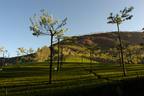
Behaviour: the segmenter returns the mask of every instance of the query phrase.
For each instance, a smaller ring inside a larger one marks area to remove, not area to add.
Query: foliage
[[[53,59],[54,55],[53,50],[54,52],[53,43],[53,39],[54,37],[59,35],[66,31],[63,27],[65,25],[66,25],[67,18],[63,19],[65,20],[60,21],[54,18],[48,14],[45,10],[41,10],[41,12],[40,16],[38,16],[34,15],[33,20],[31,17],[30,20],[32,25],[30,26],[30,30],[33,31],[33,35],[37,36],[42,35],[49,35],[50,37],[50,66],[49,64],[50,68],[49,83],[51,83],[52,79],[52,71]]]
[[[115,40],[117,37],[117,33],[115,32],[110,32],[108,33],[93,34],[86,37],[85,35],[83,36],[77,36],[77,38],[75,39],[72,38],[74,37],[70,37],[59,42],[62,44],[63,48],[64,61],[65,60],[69,62],[77,60],[75,59],[71,60],[71,59],[67,57],[71,57],[82,58],[85,59],[83,60],[88,59],[85,61],[89,61],[89,51],[86,49],[89,47],[84,45],[86,44],[83,44],[85,37],[87,38],[89,37],[91,41],[92,41],[94,45],[98,45],[94,48],[90,49],[94,51],[93,54],[94,56],[93,61],[95,61],[103,63],[114,63],[118,64],[119,60],[119,56],[118,54],[119,52],[117,44],[117,40]],[[125,44],[124,51],[124,53],[125,63],[128,64],[132,62],[128,62],[128,58],[131,58],[128,56],[129,52],[127,51],[127,47],[129,50],[129,47],[136,46],[140,46],[143,48],[143,45],[144,39],[141,38],[144,36],[144,34],[141,32],[123,32],[121,33],[123,44]],[[144,63],[143,60],[143,55],[138,61],[140,62],[137,62],[137,57],[134,52],[135,52],[134,50],[140,50],[139,54],[140,53],[143,54],[143,49],[140,49],[140,47],[137,48],[139,49],[133,48],[135,49],[131,49],[133,54],[132,53],[133,59],[133,63]],[[54,46],[54,55],[55,53],[54,61],[56,61],[58,57],[57,55],[58,51],[57,45],[59,44],[55,43]],[[42,59],[38,61],[45,61],[47,57],[48,59],[48,54],[50,55],[50,50],[49,52],[47,51],[48,53],[44,53],[46,57],[45,56],[45,60],[41,58]],[[35,59],[35,61],[37,61],[39,56],[37,58],[36,54],[40,54],[42,52],[37,53],[36,51],[35,55],[36,57],[30,59]],[[95,39],[97,38],[101,38],[100,41],[104,42],[102,43],[101,43]],[[109,42],[109,41],[111,38],[114,43]],[[26,49],[26,53],[28,53],[27,50],[31,49],[29,48],[30,49]],[[75,43],[76,41],[75,40],[80,43]],[[124,42],[128,42],[127,44]],[[28,58],[29,56],[25,57]],[[104,40],[105,38],[106,40],[106,41]],[[41,49],[40,47],[39,49]],[[140,57],[139,55],[138,57]],[[82,61],[81,59],[80,61]]]
[[[26,62],[30,62],[30,64],[33,60],[34,62],[34,50],[31,48],[27,49],[23,47],[19,47],[21,48],[18,48],[16,52],[17,52],[17,56],[19,56],[14,59],[18,59],[16,61],[16,63],[21,63],[22,64]],[[13,60],[12,59],[12,61],[13,61]]]
[[[45,46],[41,47],[43,48],[38,48],[35,56],[35,60],[38,62],[43,62],[49,59],[50,54],[50,50],[49,47]]]
[[[27,54],[31,54],[35,52],[34,51],[32,48],[30,48],[27,50]]]
[[[106,19],[108,19],[108,22],[106,23],[112,24],[116,24],[117,26],[118,36],[119,46],[118,44],[119,48],[119,50],[120,52],[119,51],[120,57],[119,55],[120,60],[120,64],[122,64],[124,76],[126,76],[126,71],[124,61],[124,60],[123,45],[120,32],[120,28],[119,27],[121,23],[127,20],[129,20],[134,16],[129,14],[134,8],[133,7],[127,8],[128,7],[124,8],[123,10],[120,10],[120,13],[115,15],[112,14],[114,13],[110,13],[110,16]]]
[[[8,53],[8,49],[7,51],[5,47],[0,47],[0,54],[2,54],[2,57],[6,57],[4,56]]]
[[[120,25],[121,23],[127,20],[129,20],[134,16],[129,14],[134,8],[135,7],[130,7],[128,8],[126,7],[122,10],[120,10],[120,14],[113,15],[113,13],[110,13],[110,16],[106,19],[110,20],[106,23],[116,24]]]
[[[139,45],[129,45],[124,51],[125,55],[124,53],[126,61],[124,62],[127,62],[129,64],[135,64],[142,63],[143,57],[144,59],[143,52],[143,46]]]
[[[26,55],[26,49],[24,47],[20,47],[19,49],[18,47],[17,54],[19,56]]]
[[[34,15],[32,19],[31,17],[30,19],[32,26],[31,24],[30,28],[33,32],[33,35],[39,36],[40,35],[46,35],[55,36],[63,33],[66,29],[62,28],[66,23],[67,19],[66,17],[64,20],[60,21],[54,18],[52,17],[54,16],[49,15],[45,10],[41,10],[41,12],[40,16],[38,16]]]

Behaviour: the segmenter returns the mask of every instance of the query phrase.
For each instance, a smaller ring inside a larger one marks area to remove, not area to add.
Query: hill
[[[118,32],[108,32],[106,33],[99,33],[86,35],[80,36],[74,36],[63,39],[60,43],[61,47],[60,49],[63,56],[62,61],[69,62],[94,62],[109,63],[113,63],[117,62],[119,58],[118,55],[118,50],[116,47],[118,46],[117,33]],[[129,62],[136,63],[141,63],[143,59],[143,54],[142,57],[138,56],[138,54],[140,55],[144,53],[141,49],[143,48],[144,42],[144,33],[142,32],[120,32],[121,36],[125,50],[125,59],[128,59],[124,62],[131,63]],[[48,57],[49,59],[49,53],[50,55],[49,48],[46,46],[43,47],[38,49],[38,50],[35,54],[26,56],[23,57],[25,58],[27,57],[34,61],[41,62],[45,61]],[[14,62],[18,62],[15,60],[20,60],[20,58],[24,58],[22,57],[15,57],[11,58],[7,61]],[[54,60],[57,61],[57,54],[58,50],[57,43],[54,44],[55,48],[55,55]],[[142,60],[135,59],[139,57]],[[129,54],[132,54],[130,58]],[[28,60],[30,59],[25,60],[28,61]]]
[[[117,43],[117,32],[109,32],[105,33],[100,33],[87,35],[79,36],[74,36],[70,38],[67,40],[62,41],[64,45],[77,45],[83,47],[87,47],[89,45],[96,46],[101,49],[107,49],[115,47],[115,46]],[[121,37],[123,41],[123,42],[131,45],[138,44],[144,44],[144,33],[142,32],[121,32],[120,35],[121,33]],[[88,44],[89,43],[91,44]]]
[[[109,32],[105,33],[102,33],[92,34],[80,36],[75,36],[65,39],[62,41],[61,42],[61,46],[63,46],[64,53],[65,57],[69,57],[72,58],[72,56],[75,57],[86,58],[90,60],[97,61],[104,63],[106,63],[111,62],[109,63],[117,62],[119,58],[118,53],[118,49],[117,49],[119,42],[117,36],[118,38],[117,32]],[[121,32],[121,38],[122,40],[125,53],[125,62],[129,63],[131,62],[136,63],[141,63],[143,58],[143,56],[138,56],[138,54],[141,55],[144,53],[142,49],[144,44],[144,33],[142,32]],[[142,58],[140,59],[142,60],[135,59],[138,57]],[[91,51],[92,55],[90,53]],[[133,59],[134,61],[131,60]],[[130,58],[130,61],[129,60]]]

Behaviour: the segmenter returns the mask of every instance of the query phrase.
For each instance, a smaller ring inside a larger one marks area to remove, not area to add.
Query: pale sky
[[[132,6],[135,8],[132,13],[134,16],[131,21],[126,21],[125,23],[121,25],[121,30],[126,31],[134,31],[141,30],[144,26],[144,11],[143,13],[144,5],[144,0],[0,0],[0,13],[1,11],[0,20],[0,47],[3,46],[8,50],[11,56],[15,56],[16,55],[16,51],[18,47],[32,48],[37,49],[35,48],[41,47],[45,45],[49,45],[50,38],[48,36],[40,37],[36,37],[32,36],[32,32],[29,29],[30,24],[29,17],[33,16],[35,13],[39,13],[41,9],[45,9],[46,10],[55,17],[60,19],[64,19],[66,16],[68,19],[66,27],[70,30],[64,34],[67,35],[82,35],[91,33],[96,32],[108,32],[117,30],[115,25],[107,24],[107,16],[108,18],[110,12],[118,13],[117,12],[125,7],[129,7]]]

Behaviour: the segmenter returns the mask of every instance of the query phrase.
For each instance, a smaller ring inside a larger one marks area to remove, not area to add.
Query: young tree
[[[21,54],[21,56],[26,54],[26,49],[23,47],[18,48],[18,51],[17,51],[20,56]]]
[[[110,16],[106,19],[108,19],[108,22],[106,23],[111,24],[116,24],[117,28],[118,36],[119,45],[120,51],[120,59],[123,66],[123,72],[125,77],[126,75],[126,71],[124,62],[123,51],[123,46],[121,38],[120,29],[120,23],[121,25],[124,21],[129,20],[134,16],[129,14],[134,8],[135,7],[131,7],[127,8],[128,7],[124,8],[123,10],[120,10],[120,13],[115,15],[112,14],[114,13],[110,13]]]
[[[1,64],[2,62],[1,67],[4,65],[5,65],[5,56],[7,53],[8,52],[5,47],[1,47],[0,50],[0,54],[2,54],[2,60]]]
[[[3,47],[0,48],[0,53],[1,53],[3,58],[4,58],[5,48]]]
[[[91,50],[94,50],[95,46],[93,42],[90,37],[88,37],[84,39],[83,43],[86,45],[89,52],[89,56],[90,64],[90,74],[93,70],[92,69],[92,59],[93,57],[92,56],[94,52]]]
[[[27,54],[31,54],[35,52],[34,51],[32,48],[28,48],[30,49],[27,49]]]
[[[58,47],[58,56],[57,67],[57,71],[59,71],[60,67],[59,69],[60,63],[60,40],[62,37],[62,35],[57,35]]]
[[[62,36],[65,34],[62,34],[68,30],[69,29],[64,29],[66,30],[62,30],[61,34],[58,34],[56,37],[58,44],[58,58],[57,67],[57,71],[61,70],[60,69],[60,49],[61,45],[60,40],[64,39],[66,37]]]
[[[19,58],[21,62],[22,61],[21,63],[26,60],[23,59],[25,59],[24,56],[25,54],[26,56],[26,49],[23,47],[21,47],[17,49],[17,55],[21,57]],[[19,60],[18,59],[18,61],[19,61]]]
[[[60,67],[59,65],[60,68],[58,69],[62,70],[63,60],[64,56],[63,51],[64,48],[61,44],[60,49]]]
[[[34,59],[35,54],[33,53],[35,52],[34,49],[30,48],[26,49],[26,56],[27,54],[26,59],[29,63],[33,63],[32,62]]]
[[[56,35],[61,34],[61,32],[65,31],[64,30],[63,26],[66,25],[67,18],[63,19],[65,20],[60,21],[56,19],[51,16],[44,10],[42,10],[40,16],[34,15],[32,19],[31,17],[30,20],[32,25],[30,26],[30,30],[33,31],[33,35],[37,36],[42,35],[49,35],[50,37],[50,63],[49,78],[49,82],[51,85],[52,81],[52,72],[53,56],[54,56],[53,51],[54,50],[53,47],[53,40]]]

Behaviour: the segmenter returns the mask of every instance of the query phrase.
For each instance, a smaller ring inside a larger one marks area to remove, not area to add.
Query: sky
[[[124,22],[119,28],[123,31],[136,31],[141,30],[144,26],[144,10],[143,12],[144,6],[144,0],[0,0],[0,47],[5,47],[8,51],[11,57],[16,56],[16,52],[17,48],[21,47],[30,48],[36,49],[45,45],[49,45],[50,41],[50,40],[49,36],[45,36],[35,37],[33,36],[31,31],[30,31],[29,27],[31,24],[29,20],[29,18],[33,16],[35,14],[39,14],[40,10],[44,9],[48,11],[48,13],[59,19],[64,19],[66,16],[68,19],[67,24],[65,27],[69,29],[69,30],[64,34],[68,36],[81,35],[94,33],[105,32],[115,31],[116,30],[116,26],[115,25],[107,24],[107,18],[111,12],[116,13],[120,10],[131,6],[135,7],[132,13],[134,16],[132,20]]]

